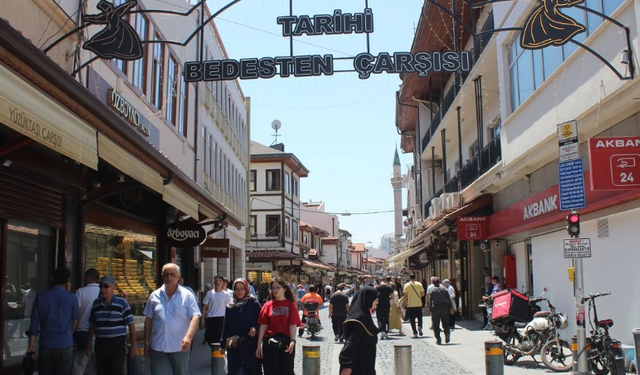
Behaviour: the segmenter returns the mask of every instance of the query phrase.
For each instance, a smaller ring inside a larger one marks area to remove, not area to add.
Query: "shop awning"
[[[163,195],[163,200],[188,215],[197,220],[199,219],[199,202],[193,198],[187,193],[173,184],[169,184],[164,186]]]
[[[385,260],[385,265],[388,267],[392,267],[395,263],[403,261],[425,248],[424,240],[414,246],[398,254],[393,255]]]
[[[303,267],[311,268],[315,270],[321,270],[335,272],[335,268],[331,266],[321,262],[308,259],[303,259]]]
[[[246,254],[250,262],[261,261],[291,260],[301,259],[299,256],[290,252],[278,250],[255,250],[251,251],[247,251]]]
[[[29,138],[92,169],[97,170],[98,164],[96,130],[64,108],[30,84],[0,64],[0,116],[0,120],[4,125]]]

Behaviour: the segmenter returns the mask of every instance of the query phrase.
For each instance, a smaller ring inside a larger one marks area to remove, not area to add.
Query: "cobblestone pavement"
[[[472,373],[437,349],[431,332],[424,332],[425,336],[418,338],[412,338],[410,324],[404,323],[403,329],[406,336],[399,336],[397,332],[392,332],[389,340],[379,340],[377,347],[376,370],[378,375],[395,373],[394,358],[394,345],[412,345],[412,360],[413,374],[421,374],[464,375]],[[320,311],[321,321],[325,327],[315,339],[311,339],[307,334],[297,340],[296,366],[295,370],[296,374],[309,375],[302,372],[302,347],[308,345],[319,345],[321,353],[321,375],[339,375],[339,369],[338,356],[343,344],[333,342],[334,335],[328,315],[328,304],[325,303]],[[429,317],[425,317],[424,324],[427,329]]]

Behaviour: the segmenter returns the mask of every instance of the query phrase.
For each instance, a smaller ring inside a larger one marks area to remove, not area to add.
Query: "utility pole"
[[[586,352],[583,350],[586,346],[586,328],[584,299],[583,257],[571,259],[574,270],[574,290],[576,313],[577,337],[578,353],[582,353],[578,358],[578,372],[575,374],[589,374]],[[579,239],[580,231],[580,215],[578,211],[574,210],[566,217],[567,225],[567,230],[572,239]]]

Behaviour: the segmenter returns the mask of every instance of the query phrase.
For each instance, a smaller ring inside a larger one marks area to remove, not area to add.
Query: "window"
[[[179,118],[178,131],[186,138],[187,136],[188,112],[188,85],[183,74],[182,80],[180,98],[181,96],[181,104],[179,109],[178,118]]]
[[[508,55],[511,85],[511,97],[512,111],[516,110],[535,90],[541,86],[544,80],[548,79],[551,75],[578,47],[573,43],[567,43],[562,46],[550,46],[540,50],[523,50],[520,46],[520,35],[517,35],[510,46]],[[567,15],[586,27],[586,31],[577,35],[572,39],[578,42],[584,42],[588,36],[592,34],[602,22],[602,17],[574,7],[569,7],[562,11]],[[586,0],[587,8],[597,11],[601,11],[609,17],[625,0]]]
[[[208,171],[208,164],[207,149],[206,147],[202,147],[203,151],[203,169],[206,174]],[[207,137],[207,131],[205,127],[203,125],[202,130],[202,146],[206,145]]]
[[[291,193],[290,182],[290,174],[287,172],[285,172],[284,177],[284,187],[286,195]]]
[[[157,109],[162,109],[162,103],[163,69],[163,45],[159,43],[155,43],[153,46],[152,75],[152,81],[151,104],[155,105]],[[154,40],[160,41],[161,39],[160,35],[156,33],[156,39]]]
[[[292,238],[294,241],[298,241],[299,239],[299,225],[298,221],[294,220],[293,221],[293,227]]]
[[[251,215],[250,218],[250,236],[252,237],[256,237],[257,235],[257,230],[256,232],[257,226],[256,228],[257,220],[257,216],[255,215]]]
[[[250,170],[249,175],[249,190],[252,191],[256,191],[256,183],[257,183],[256,179],[257,177],[256,170]]]
[[[280,215],[266,215],[266,236],[275,237],[280,235],[280,223],[281,219]]]
[[[292,190],[293,196],[298,197],[298,179],[294,177],[293,176],[292,183]]]
[[[266,173],[266,190],[269,191],[276,191],[281,190],[280,184],[280,170],[276,169],[277,170],[267,170]]]
[[[491,122],[487,130],[488,132],[489,140],[493,140],[500,137],[501,127],[501,117],[499,116]]]
[[[146,75],[147,53],[146,46],[143,52],[143,58],[133,61],[133,72],[132,79],[133,85],[146,92],[146,81],[145,79]],[[146,18],[143,14],[139,13],[136,16],[136,33],[140,36],[141,40],[148,40],[148,22]]]
[[[207,145],[209,153],[208,158],[209,164],[208,173],[210,177],[213,176],[213,135],[209,134],[208,138],[208,142]]]
[[[470,154],[469,160],[471,160],[479,153],[478,146],[478,142],[476,139],[469,148],[469,156]]]
[[[169,56],[169,61],[167,83],[168,88],[167,95],[167,103],[166,118],[171,124],[175,125],[177,124],[178,104],[178,88],[179,66],[173,56]]]
[[[213,140],[212,161],[212,174],[209,176],[218,184],[218,180],[217,175],[218,175],[217,170],[218,166],[217,162],[218,156],[218,145],[217,141]]]
[[[289,217],[285,217],[285,237],[287,238],[291,238],[291,234],[290,219]]]

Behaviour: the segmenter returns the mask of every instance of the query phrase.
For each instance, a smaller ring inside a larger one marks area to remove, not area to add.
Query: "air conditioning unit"
[[[461,207],[461,198],[460,193],[455,192],[457,193],[448,193],[446,199],[445,205],[447,210],[453,211]]]
[[[429,209],[430,217],[430,219],[435,220],[440,218],[442,214],[441,209],[441,198],[437,197],[439,198],[433,198],[431,201],[431,205]]]
[[[453,193],[442,193],[440,197],[441,208],[441,212],[445,213],[450,211],[450,209],[447,205],[447,203],[449,196]]]

